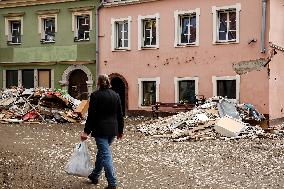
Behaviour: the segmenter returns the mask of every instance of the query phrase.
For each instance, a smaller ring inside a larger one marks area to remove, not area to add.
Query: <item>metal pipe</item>
[[[265,53],[266,49],[265,48],[265,41],[266,25],[266,14],[267,4],[267,0],[262,0],[262,22],[261,37],[261,53]]]
[[[103,7],[103,4],[105,0],[102,0],[98,7],[96,9],[96,26],[95,30],[96,34],[96,62],[95,60],[96,64],[96,84],[97,82],[97,81],[99,73],[99,9]]]

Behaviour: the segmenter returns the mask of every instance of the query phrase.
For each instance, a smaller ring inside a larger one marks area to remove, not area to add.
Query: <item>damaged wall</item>
[[[271,46],[277,45],[276,46],[281,48],[275,51],[278,53],[274,55],[269,65],[270,70],[269,89],[269,94],[270,106],[269,110],[271,119],[276,119],[284,117],[284,60],[284,51],[280,49],[284,47],[284,23],[283,25],[284,11],[283,0],[274,0],[270,1],[271,5],[271,17],[270,32],[269,34]]]

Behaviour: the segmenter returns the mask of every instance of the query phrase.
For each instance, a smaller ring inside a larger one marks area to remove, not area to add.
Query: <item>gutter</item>
[[[266,25],[266,14],[267,4],[267,0],[262,0],[262,21],[261,36],[261,53],[265,53],[266,49],[265,48],[265,41]]]
[[[96,34],[96,83],[99,75],[99,57],[100,59],[99,54],[99,11],[103,6],[104,0],[102,0],[98,7],[96,9],[96,14],[95,12],[96,18],[96,26],[95,30]]]

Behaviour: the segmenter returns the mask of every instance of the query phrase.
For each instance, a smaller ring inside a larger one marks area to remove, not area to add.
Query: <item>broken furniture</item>
[[[157,117],[158,119],[159,113],[172,113],[184,111],[188,111],[192,110],[195,106],[195,104],[183,103],[172,103],[156,102],[155,105],[152,106],[152,113],[153,117]]]

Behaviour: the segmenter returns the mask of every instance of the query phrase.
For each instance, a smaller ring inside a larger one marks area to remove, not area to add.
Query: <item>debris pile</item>
[[[226,98],[217,96],[219,97],[213,97],[209,99],[203,104],[196,107],[193,110],[185,112],[181,112],[175,115],[163,118],[160,117],[156,120],[145,122],[137,126],[138,131],[156,137],[165,138],[169,138],[174,141],[197,140],[222,138],[227,139],[265,137],[263,136],[273,137],[271,133],[267,133],[266,131],[272,131],[268,127],[267,121],[264,116],[255,109],[253,105],[249,104],[238,104]]]
[[[65,90],[57,89],[31,89],[16,88],[12,89],[7,89],[0,92],[0,123],[20,123],[24,122],[31,123],[72,123],[84,121],[88,107],[88,100],[78,100],[69,95]]]

